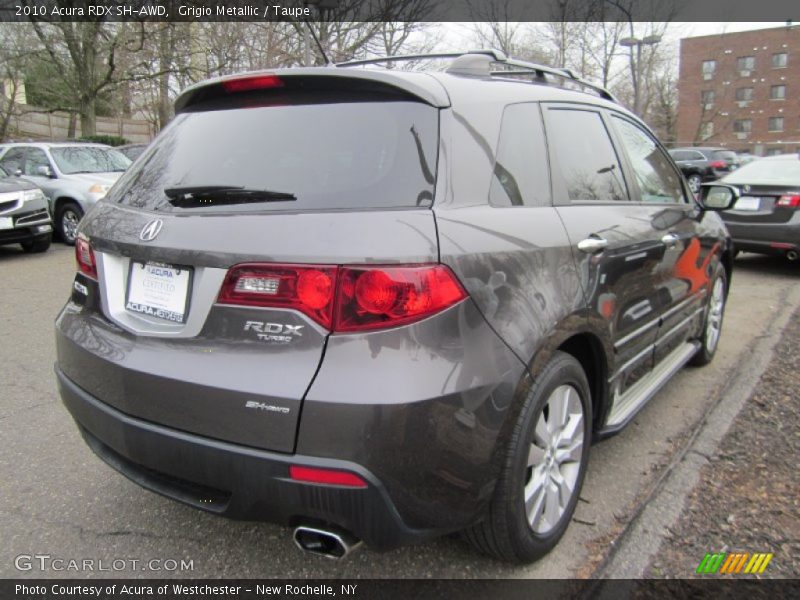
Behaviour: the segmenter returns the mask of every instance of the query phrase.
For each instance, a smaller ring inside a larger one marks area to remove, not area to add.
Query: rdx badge
[[[295,336],[302,336],[301,330],[305,325],[292,325],[277,323],[254,321],[247,321],[244,326],[244,331],[252,331],[256,334],[257,338],[263,341],[286,342],[291,342]]]

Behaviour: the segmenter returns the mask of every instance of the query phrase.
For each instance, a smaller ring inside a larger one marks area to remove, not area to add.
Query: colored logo
[[[773,557],[773,553],[744,553],[707,553],[697,568],[696,573],[701,574],[762,574]]]

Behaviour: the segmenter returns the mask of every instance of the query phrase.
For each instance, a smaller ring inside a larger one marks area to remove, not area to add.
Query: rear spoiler
[[[235,94],[255,92],[283,94],[308,92],[312,91],[375,94],[422,102],[438,108],[450,107],[450,99],[442,85],[428,73],[408,72],[393,72],[389,70],[359,70],[353,69],[341,70],[334,67],[311,67],[307,68],[294,68],[244,73],[207,80],[194,85],[183,91],[175,101],[175,113],[184,112],[202,102],[219,99]]]

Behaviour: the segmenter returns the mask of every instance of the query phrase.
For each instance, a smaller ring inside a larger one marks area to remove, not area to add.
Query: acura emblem
[[[743,191],[746,193],[750,192],[751,188],[751,186],[749,185],[744,185],[743,187]]]
[[[161,230],[163,226],[163,221],[160,219],[154,219],[147,223],[142,230],[139,237],[143,241],[151,241],[157,237]]]

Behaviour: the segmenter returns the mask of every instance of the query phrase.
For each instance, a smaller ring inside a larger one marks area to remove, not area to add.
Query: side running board
[[[692,341],[684,344],[675,349],[666,357],[646,376],[632,386],[624,394],[615,395],[606,426],[607,430],[618,430],[630,420],[660,389],[669,379],[687,363],[698,350],[700,342]]]

